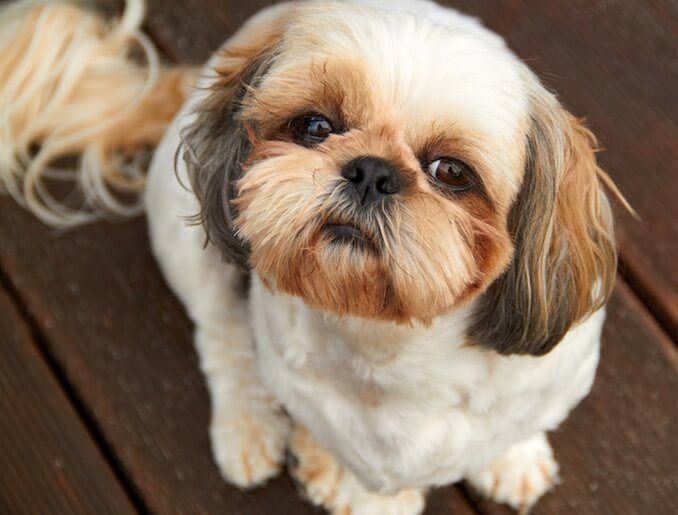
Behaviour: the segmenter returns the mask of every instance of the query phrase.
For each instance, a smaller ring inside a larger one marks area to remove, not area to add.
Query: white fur
[[[436,320],[431,326],[401,326],[351,318],[341,319],[309,308],[300,299],[268,291],[257,276],[252,277],[249,301],[241,300],[235,291],[239,276],[234,267],[224,263],[213,248],[204,246],[203,228],[186,224],[185,218],[200,211],[196,198],[176,181],[173,166],[181,128],[191,122],[191,108],[206,91],[202,89],[183,110],[157,150],[151,168],[146,199],[153,248],[168,281],[185,305],[196,326],[196,342],[213,403],[212,435],[215,454],[225,476],[241,486],[256,484],[275,473],[282,458],[289,425],[278,409],[278,402],[369,489],[387,495],[405,488],[426,487],[471,478],[481,491],[491,493],[499,477],[498,499],[522,506],[535,500],[514,497],[515,485],[534,472],[537,461],[547,459],[551,476],[535,488],[537,497],[550,486],[556,471],[543,431],[555,429],[590,389],[598,360],[600,333],[604,316],[602,309],[572,329],[553,351],[542,357],[502,356],[464,341],[471,305]],[[397,1],[397,10],[415,11],[446,26],[451,34],[474,33],[506,68],[521,66],[497,38],[470,18],[432,4]],[[339,492],[359,507],[366,492],[350,481],[351,486]],[[537,438],[538,444],[524,446],[525,452],[513,451],[499,474],[496,463],[514,445]],[[258,23],[275,14],[278,7],[260,13],[253,23]],[[405,49],[385,46],[379,51],[392,56]],[[182,160],[178,161],[178,176],[188,185]],[[477,74],[492,74],[492,70],[478,65]],[[364,0],[364,4],[386,6],[382,1]],[[415,513],[422,509],[419,503],[404,512]],[[524,112],[512,116],[514,126]],[[385,503],[382,513],[394,512]],[[242,454],[253,453],[243,464]],[[489,110],[497,100],[488,99]],[[539,452],[528,450],[537,445]]]
[[[418,486],[441,485],[472,476],[515,443],[558,426],[570,410],[590,389],[598,359],[598,344],[603,317],[602,311],[571,331],[551,353],[541,358],[516,356],[504,357],[464,343],[465,310],[437,319],[431,328],[402,328],[354,319],[341,321],[309,309],[299,299],[271,293],[256,279],[251,292],[251,303],[262,378],[294,418],[308,427],[316,439],[339,457],[368,488],[385,493]]]
[[[183,165],[178,171],[179,182],[174,173],[174,154],[180,142],[178,127],[191,121],[190,112],[198,97],[189,101],[168,131],[155,153],[149,174],[145,200],[153,250],[168,282],[185,306],[195,325],[195,344],[200,357],[201,368],[206,377],[212,403],[212,417],[210,433],[215,459],[228,480],[242,487],[260,483],[277,473],[283,460],[289,425],[287,418],[279,411],[276,401],[260,382],[256,369],[254,344],[251,334],[247,303],[236,294],[241,278],[235,267],[225,264],[215,248],[205,245],[205,234],[201,226],[188,223],[187,219],[199,211],[200,207],[194,195],[183,187],[188,181]]]
[[[540,496],[547,492],[558,480],[558,466],[554,459],[552,450],[547,440],[546,435],[542,432],[512,446],[502,457],[495,460],[479,473],[468,477],[472,485],[485,496],[490,497],[497,501],[506,503],[515,509],[526,510],[533,506]]]

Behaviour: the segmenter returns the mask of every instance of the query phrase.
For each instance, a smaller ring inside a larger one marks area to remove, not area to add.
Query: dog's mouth
[[[372,237],[365,231],[354,224],[341,222],[328,222],[322,226],[321,233],[334,243],[344,245],[348,245],[365,250],[376,252],[377,247]]]

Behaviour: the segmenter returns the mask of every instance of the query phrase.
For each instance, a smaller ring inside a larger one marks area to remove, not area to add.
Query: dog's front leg
[[[147,183],[146,202],[151,240],[155,255],[168,283],[185,307],[195,326],[195,344],[210,394],[212,409],[210,433],[213,452],[223,476],[229,481],[241,487],[255,486],[277,473],[283,460],[289,425],[287,418],[261,382],[256,366],[254,342],[251,334],[247,296],[243,286],[243,271],[225,262],[218,250],[211,245],[205,246],[204,228],[186,222],[186,216],[200,212],[200,206],[192,193],[184,189],[171,171],[176,149],[180,143],[179,128],[175,123],[156,152]],[[185,173],[179,164],[179,174]]]
[[[222,473],[227,480],[241,487],[254,486],[277,474],[284,459],[285,445],[289,428],[289,422],[277,403],[261,383],[256,369],[254,345],[249,327],[245,301],[241,300],[229,306],[228,312],[217,318],[196,321],[195,343],[200,357],[200,364],[207,381],[212,407],[210,434],[214,457]]]

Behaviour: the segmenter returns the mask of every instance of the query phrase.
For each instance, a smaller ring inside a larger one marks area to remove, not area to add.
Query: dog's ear
[[[251,136],[241,117],[243,102],[250,91],[258,85],[275,59],[277,46],[282,36],[285,24],[292,10],[293,3],[285,3],[263,10],[247,22],[212,59],[214,76],[194,110],[194,120],[181,132],[182,142],[176,157],[184,159],[192,189],[200,201],[202,211],[195,217],[204,227],[209,242],[219,249],[226,260],[249,270],[249,250],[247,244],[236,235],[233,223],[236,214],[232,202],[236,194],[234,183],[242,176],[242,167],[251,149]]]
[[[522,354],[541,355],[550,351],[563,337],[573,324],[604,305],[612,290],[616,268],[616,253],[611,212],[603,187],[608,186],[614,194],[619,195],[611,180],[597,165],[595,155],[596,138],[581,122],[564,110],[553,96],[537,84],[531,99],[531,125],[527,138],[526,169],[521,190],[509,215],[508,226],[516,248],[509,268],[480,298],[470,334],[473,341],[504,354]]]

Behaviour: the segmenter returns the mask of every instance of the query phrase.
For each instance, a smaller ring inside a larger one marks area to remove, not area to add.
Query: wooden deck
[[[122,224],[101,223],[65,233],[48,229],[7,199],[0,197],[0,513],[134,513],[309,514],[315,511],[298,498],[291,480],[285,475],[254,491],[244,493],[224,483],[211,459],[207,438],[208,400],[191,342],[191,325],[165,284],[150,254],[144,219]],[[675,346],[678,335],[678,79],[676,44],[678,5],[674,0],[553,0],[455,0],[448,2],[482,18],[557,91],[575,114],[585,115],[605,148],[600,159],[642,218],[642,224],[620,213],[621,276],[609,309],[600,370],[592,393],[552,438],[562,470],[562,484],[537,505],[534,514],[678,514],[678,354]],[[268,1],[205,0],[151,1],[147,30],[166,56],[178,62],[202,62],[244,19]],[[427,514],[503,514],[509,510],[476,497],[462,484],[432,492]]]

